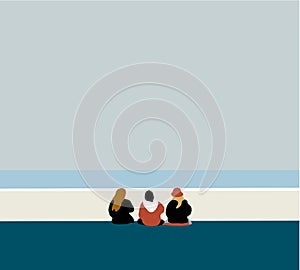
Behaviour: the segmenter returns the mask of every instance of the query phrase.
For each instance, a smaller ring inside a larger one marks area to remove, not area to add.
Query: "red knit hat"
[[[173,197],[179,197],[183,196],[183,193],[182,193],[180,188],[174,188],[171,194]]]

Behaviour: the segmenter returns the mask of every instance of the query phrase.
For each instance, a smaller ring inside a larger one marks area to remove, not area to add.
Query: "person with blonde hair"
[[[173,198],[168,204],[166,210],[166,214],[168,218],[168,222],[163,225],[174,226],[188,226],[189,224],[188,216],[191,214],[192,209],[187,200],[184,199],[182,191],[178,188],[174,188],[171,194]]]
[[[133,223],[134,221],[133,217],[129,214],[134,211],[134,208],[130,200],[126,199],[125,198],[126,194],[126,190],[122,188],[118,188],[120,189],[117,189],[115,194],[111,202],[110,202],[108,210],[110,215],[112,218],[112,223],[115,224],[126,224]]]

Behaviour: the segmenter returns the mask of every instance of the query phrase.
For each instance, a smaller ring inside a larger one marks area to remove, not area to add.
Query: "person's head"
[[[177,201],[178,204],[177,204],[176,208],[179,208],[181,206],[183,199],[184,201],[183,194],[180,188],[174,188],[171,194],[173,196],[173,200]]]
[[[174,188],[171,194],[172,196],[176,198],[177,197],[182,197],[183,195],[183,194],[180,188]]]
[[[125,198],[126,192],[126,190],[122,188],[118,188],[120,189],[117,189],[115,194],[113,198],[113,203],[112,210],[117,211],[119,210]]]
[[[154,200],[154,195],[152,191],[149,190],[145,192],[145,200],[148,201],[153,202]]]

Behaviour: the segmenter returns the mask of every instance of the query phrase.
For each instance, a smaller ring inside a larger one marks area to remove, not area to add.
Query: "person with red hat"
[[[174,188],[171,194],[173,198],[168,204],[166,210],[166,214],[168,218],[168,222],[163,225],[176,226],[185,226],[189,225],[189,222],[188,217],[191,213],[192,209],[187,200],[184,199],[183,194],[180,188]]]

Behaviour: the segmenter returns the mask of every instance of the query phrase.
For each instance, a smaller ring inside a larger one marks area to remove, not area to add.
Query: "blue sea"
[[[118,170],[111,170],[106,172],[102,171],[87,171],[81,172],[74,170],[0,170],[0,188],[87,188],[90,186],[100,188],[113,188],[123,186],[129,188],[138,188],[159,187],[162,185],[167,188],[177,186],[189,188],[196,188],[203,187],[203,178],[206,172],[201,170],[195,171],[193,175],[191,171],[177,171],[175,180],[171,176],[176,172],[170,170],[160,171],[156,171],[152,173],[140,173]],[[294,188],[299,187],[299,170],[224,170],[219,172],[215,180],[210,186],[212,188]]]

